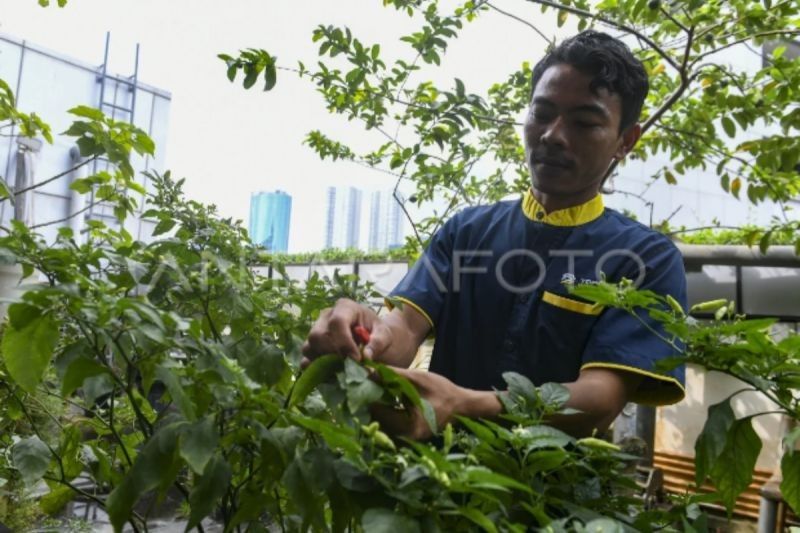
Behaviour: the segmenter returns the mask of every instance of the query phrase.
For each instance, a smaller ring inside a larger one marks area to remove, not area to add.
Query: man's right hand
[[[310,331],[307,339],[302,348],[302,352],[304,356],[303,367],[309,361],[326,354],[337,354],[357,360],[361,360],[362,356],[372,360],[382,354],[391,343],[392,331],[373,310],[350,299],[339,299],[332,308],[324,309]],[[370,332],[370,341],[364,348],[362,353],[354,337],[353,330],[355,326],[362,326]]]

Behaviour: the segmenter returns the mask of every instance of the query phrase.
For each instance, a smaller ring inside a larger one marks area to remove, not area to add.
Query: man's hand
[[[457,416],[464,416],[474,418],[494,418],[502,411],[502,406],[494,393],[487,391],[476,391],[458,386],[448,379],[432,372],[393,368],[399,375],[409,380],[417,389],[421,397],[430,403],[435,414],[438,430],[442,429]],[[415,408],[408,410],[398,410],[388,406],[375,404],[371,409],[372,418],[379,422],[384,430],[395,436],[418,440],[423,440],[432,437],[431,429],[420,411]]]
[[[601,368],[584,369],[576,382],[563,384],[570,390],[571,397],[565,406],[577,409],[580,413],[569,415],[554,415],[545,422],[577,437],[592,435],[595,431],[604,432],[614,420],[641,382],[641,376],[627,372]],[[457,416],[472,418],[495,419],[502,413],[503,407],[494,392],[473,390],[461,387],[444,377],[431,372],[393,368],[396,372],[410,381],[417,389],[421,397],[430,403],[436,416],[438,430],[442,429]],[[399,410],[386,406],[376,405],[371,408],[372,417],[379,422],[385,431],[395,436],[418,440],[430,438],[432,433],[421,412],[415,408],[411,410]]]
[[[316,357],[328,354],[337,354],[359,361],[363,357],[406,368],[412,362],[418,347],[431,328],[425,318],[410,306],[394,310],[388,314],[380,317],[368,307],[348,299],[339,299],[333,308],[324,309],[311,329],[302,349],[304,357],[303,366]],[[360,350],[353,333],[355,326],[361,326],[369,332],[370,341]]]
[[[323,310],[310,331],[307,339],[302,348],[302,352],[307,361],[326,354],[338,354],[359,361],[363,356],[369,359],[373,358],[376,345],[382,348],[389,344],[391,339],[391,332],[378,317],[376,313],[367,307],[347,299],[339,299],[334,307]],[[361,326],[370,332],[370,341],[365,347],[362,353],[353,334],[353,329],[357,326]]]

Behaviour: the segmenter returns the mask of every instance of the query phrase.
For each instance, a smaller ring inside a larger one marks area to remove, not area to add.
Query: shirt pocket
[[[538,308],[534,342],[536,348],[536,353],[534,374],[541,378],[536,381],[549,381],[564,382],[573,381],[577,378],[582,362],[582,357],[593,327],[603,309],[602,306],[584,302],[544,290]]]

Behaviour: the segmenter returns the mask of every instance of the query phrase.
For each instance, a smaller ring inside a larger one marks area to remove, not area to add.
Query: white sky
[[[167,147],[167,167],[177,176],[186,177],[186,192],[196,200],[217,205],[222,215],[248,221],[249,198],[252,191],[282,189],[294,197],[290,234],[290,252],[320,249],[324,239],[325,195],[326,187],[351,185],[368,190],[393,187],[393,178],[350,163],[322,162],[302,141],[308,130],[319,129],[335,138],[361,146],[375,146],[382,139],[363,132],[359,124],[328,113],[312,85],[290,73],[280,71],[276,88],[267,94],[256,88],[247,91],[227,81],[223,64],[215,55],[249,47],[264,48],[277,57],[280,65],[296,66],[298,59],[309,65],[316,61],[317,44],[311,42],[311,33],[318,24],[347,25],[363,43],[380,42],[385,63],[390,64],[396,58],[413,59],[413,50],[396,38],[415,29],[419,23],[376,0],[97,0],[70,0],[66,8],[40,8],[35,0],[0,0],[0,31],[90,63],[101,64],[106,30],[111,32],[110,71],[130,75],[136,42],[141,43],[140,80],[173,93]],[[499,81],[525,61],[536,62],[544,48],[544,41],[529,28],[491,11],[465,27],[460,38],[454,41],[440,71],[432,74],[438,80],[460,77],[471,91],[482,93],[492,82]],[[535,22],[547,34],[565,35],[576,31],[570,22],[558,31],[551,13],[542,16],[538,8],[520,0],[497,0],[497,5]],[[366,228],[362,222],[362,241],[366,244]]]

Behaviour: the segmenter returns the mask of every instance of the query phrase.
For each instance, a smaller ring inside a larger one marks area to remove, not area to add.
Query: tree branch
[[[94,156],[65,171],[43,181],[15,191],[14,192],[15,197],[29,191],[43,186],[69,174],[97,159],[98,156]],[[0,199],[0,203],[6,200],[8,198]]]
[[[41,227],[45,227],[51,225],[65,222],[87,211],[93,207],[99,204],[102,200],[97,200],[99,201],[92,202],[83,208],[61,219],[51,221],[43,223],[33,225],[28,229],[36,229]]]
[[[683,24],[674,17],[669,11],[659,4],[659,9],[662,14],[677,26],[683,31],[688,34],[690,30]]]
[[[679,66],[675,60],[661,48],[658,44],[635,28],[618,22],[598,14],[592,13],[588,11],[559,3],[551,0],[526,0],[530,2],[571,13],[586,18],[596,20],[613,27],[636,36],[646,43],[664,59],[668,63],[675,69],[679,71]]]
[[[712,50],[697,55],[692,62],[690,66],[692,66],[709,55],[713,54],[739,44],[747,42],[760,37],[767,37],[772,35],[791,36],[800,35],[800,30],[775,30],[744,36],[746,37],[741,38],[720,46]]]
[[[505,16],[513,19],[529,27],[548,43],[549,46],[553,46],[555,42],[551,39],[548,39],[544,33],[531,23],[522,18],[517,16],[513,14],[502,10],[498,8],[489,2],[486,2],[486,5],[495,11]]]
[[[665,234],[668,236],[677,235],[679,234],[705,230],[712,229],[740,230],[743,228],[735,226],[725,226],[721,225],[719,226],[704,226],[692,228],[686,228],[678,230],[672,231]]]

